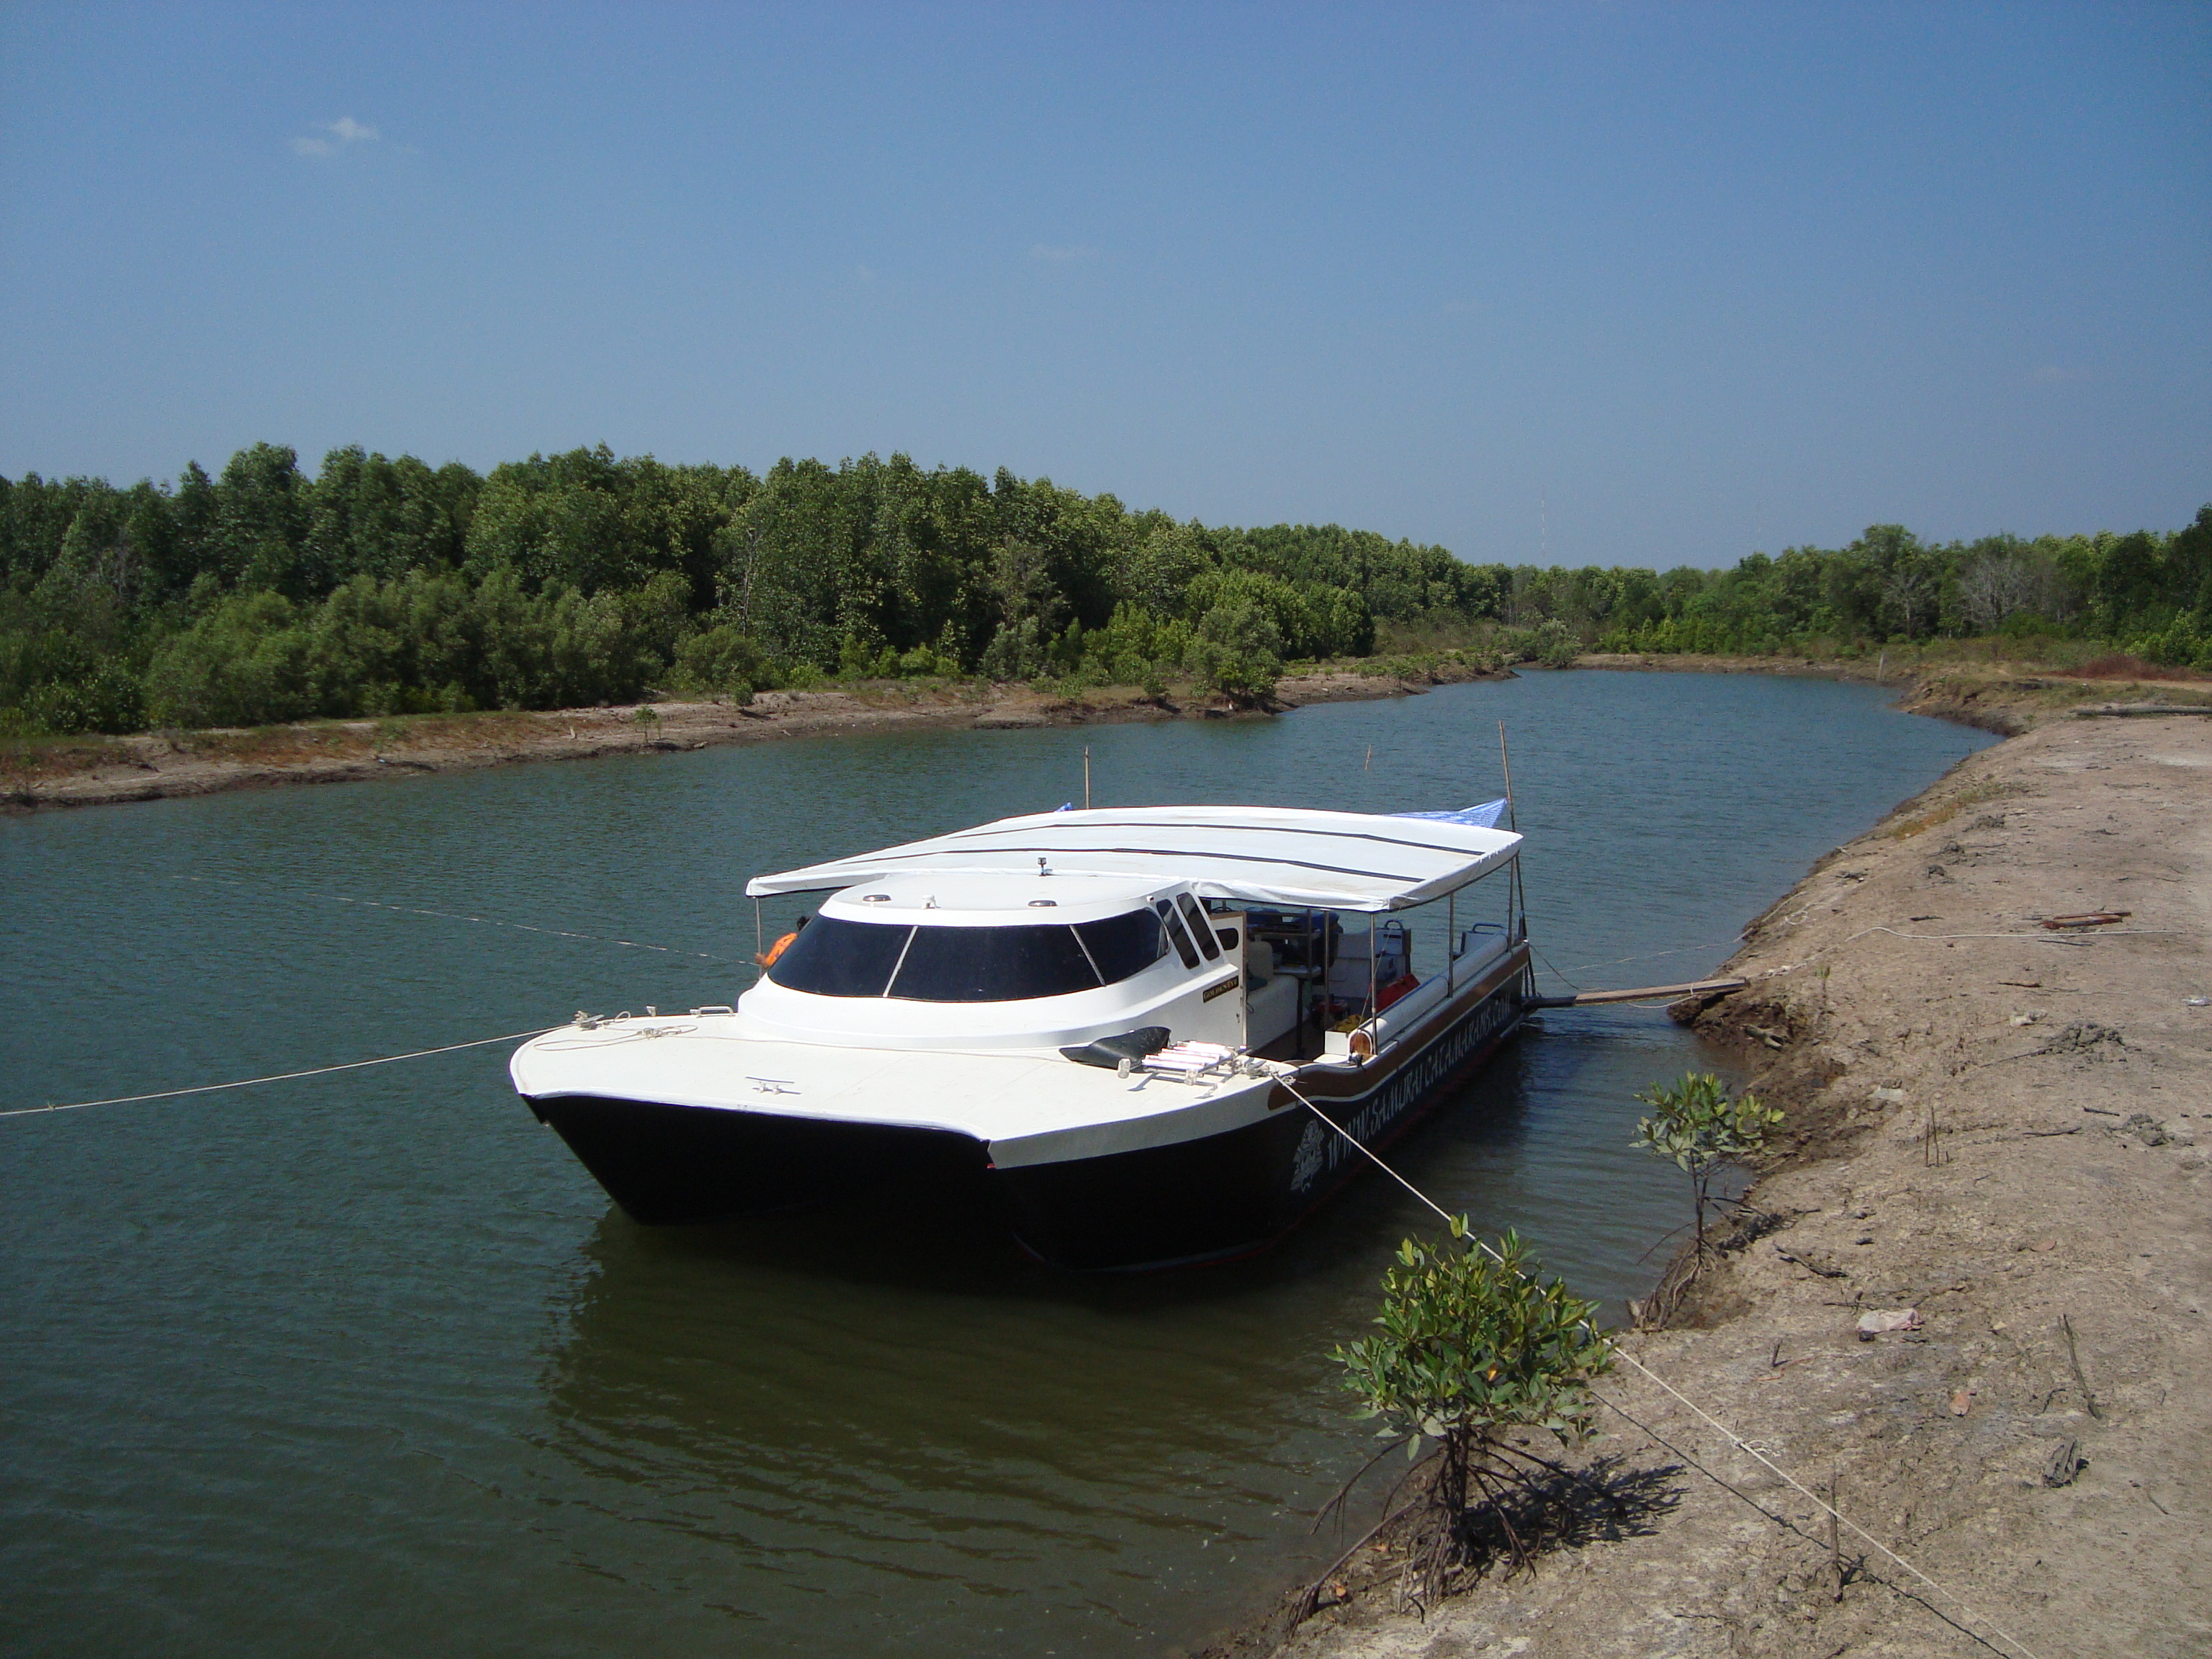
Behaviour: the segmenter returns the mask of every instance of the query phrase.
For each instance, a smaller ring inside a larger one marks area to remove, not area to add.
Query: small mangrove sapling
[[[1596,1304],[1573,1296],[1558,1279],[1538,1278],[1526,1243],[1509,1231],[1492,1251],[1472,1238],[1464,1216],[1451,1222],[1451,1243],[1404,1240],[1385,1279],[1376,1333],[1337,1348],[1331,1356],[1345,1368],[1344,1386],[1363,1399],[1358,1416],[1382,1419],[1381,1437],[1404,1437],[1412,1459],[1433,1440],[1442,1463],[1426,1496],[1431,1517],[1407,1557],[1407,1589],[1432,1599],[1447,1575],[1474,1553],[1480,1516],[1488,1511],[1516,1563],[1527,1564],[1528,1547],[1515,1523],[1546,1502],[1537,1471],[1567,1475],[1566,1470],[1515,1443],[1512,1437],[1534,1431],[1571,1447],[1594,1433],[1596,1406],[1589,1385],[1612,1369],[1613,1343],[1595,1325]],[[1516,1509],[1507,1501],[1517,1493],[1532,1502]]]
[[[1782,1109],[1768,1107],[1749,1092],[1732,1097],[1715,1074],[1692,1073],[1674,1085],[1656,1085],[1635,1097],[1654,1111],[1638,1121],[1636,1145],[1670,1159],[1690,1176],[1695,1208],[1696,1260],[1701,1264],[1706,1254],[1706,1214],[1712,1203],[1711,1183],[1726,1164],[1762,1150],[1767,1131],[1784,1120]]]

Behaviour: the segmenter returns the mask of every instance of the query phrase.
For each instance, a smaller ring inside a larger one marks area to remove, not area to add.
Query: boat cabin
[[[973,848],[901,849],[869,856],[866,878],[836,890],[741,1003],[760,1035],[810,1042],[942,1049],[1073,1047],[1146,1027],[1291,1063],[1371,1051],[1387,1012],[1397,1009],[1400,1025],[1505,949],[1511,927],[1511,883],[1499,883],[1497,919],[1463,926],[1458,885],[1435,903],[1443,924],[1317,904],[1253,903],[1255,896],[1286,897],[1264,872],[1233,868],[1224,877],[1164,879],[1165,869],[1128,873],[1099,866],[1112,858],[1191,863],[1198,826],[1176,826],[1169,844],[1097,848],[1096,828],[1067,813],[1036,820],[1027,839],[1042,846],[1085,829],[1091,846],[1023,852],[1018,861]],[[756,884],[789,890],[848,871],[825,866]],[[1315,814],[1283,830],[1316,841]],[[1339,865],[1334,888],[1355,872]]]

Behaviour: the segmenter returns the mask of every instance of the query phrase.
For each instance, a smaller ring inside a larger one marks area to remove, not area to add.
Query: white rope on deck
[[[535,1036],[561,1027],[544,1028],[441,1046],[426,1049],[257,1078],[143,1094],[37,1107],[0,1109],[0,1117],[37,1115],[125,1103],[135,1103],[242,1088],[263,1084],[297,1079],[441,1054]]]
[[[1623,1346],[1614,1343],[1612,1350],[1637,1370],[1722,1434],[1735,1449],[1749,1455],[1816,1507],[1928,1588],[1963,1611],[1967,1617],[1993,1632],[2027,1659],[2039,1659],[2032,1649],[1956,1593],[1929,1577],[1793,1477],[1753,1442],[1746,1440],[1670,1383]],[[1450,1226],[1459,1221],[1302,1093],[1279,1073],[1276,1079],[1296,1099]],[[1591,1396],[1631,1422],[1638,1421],[1625,1410],[1593,1388]],[[1476,1237],[1474,1243],[1504,1266],[1504,1258],[1487,1243]]]
[[[735,963],[738,959],[698,951],[516,922],[501,919],[439,911],[308,890],[295,890],[296,896],[357,907],[376,908],[398,914],[454,921],[721,963]],[[260,884],[216,877],[174,873],[174,879],[269,891]]]

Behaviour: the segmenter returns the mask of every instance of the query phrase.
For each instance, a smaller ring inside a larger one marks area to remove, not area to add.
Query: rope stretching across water
[[[233,1090],[264,1084],[302,1079],[440,1054],[528,1038],[560,1028],[541,1028],[396,1054],[228,1082],[129,1096],[37,1107],[0,1110],[0,1117],[36,1115],[125,1103],[134,1103]]]
[[[1617,1343],[1613,1351],[1636,1370],[1718,1431],[1738,1450],[1750,1456],[1825,1513],[1937,1595],[1945,1598],[2028,1659],[2039,1659],[2034,1651],[1960,1595],[1921,1571],[1790,1474],[1753,1443],[1740,1436]],[[1279,1074],[1276,1080],[1294,1097],[1449,1225],[1457,1220],[1364,1143],[1304,1095],[1286,1078]],[[1632,1424],[1638,1420],[1601,1393],[1591,1389],[1592,1396]],[[1504,1266],[1504,1259],[1488,1243],[1475,1237],[1475,1245]]]
[[[1934,1592],[1948,1600],[2028,1659],[2038,1659],[2033,1650],[1960,1596],[1909,1562],[1793,1477],[1752,1443],[1741,1437],[1626,1350],[1615,1344],[1613,1351],[1635,1369],[1808,1501]],[[350,1062],[211,1085],[40,1107],[0,1110],[1,1118],[181,1097],[319,1076],[522,1040],[561,1028],[541,1028]],[[1276,1079],[1291,1096],[1449,1225],[1455,1218],[1279,1073]],[[1633,1424],[1638,1419],[1594,1389],[1593,1397]],[[1503,1264],[1503,1258],[1486,1242],[1476,1238],[1476,1246]]]

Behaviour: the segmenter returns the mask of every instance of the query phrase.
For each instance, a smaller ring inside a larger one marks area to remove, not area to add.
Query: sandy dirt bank
[[[1832,854],[1755,924],[1728,970],[1750,978],[1747,990],[1676,1016],[1739,1048],[1759,1088],[1791,1109],[1789,1142],[1752,1191],[1769,1227],[1736,1242],[1666,1330],[1626,1339],[1638,1357],[1793,1474],[1945,1589],[1935,1591],[1845,1531],[1832,1548],[1827,1516],[1677,1401],[1626,1368],[1607,1390],[1638,1423],[1608,1413],[1610,1477],[1635,1498],[1626,1522],[1597,1514],[1589,1542],[1549,1553],[1532,1574],[1493,1573],[1417,1620],[1395,1608],[1393,1564],[1370,1551],[1338,1577],[1347,1593],[1283,1643],[1280,1620],[1217,1650],[1340,1659],[1475,1655],[1579,1656],[2205,1655],[2212,1644],[2212,719],[2060,719],[1969,759],[1873,831]],[[1863,1340],[1862,1315],[1911,1310],[1918,1324]],[[2105,927],[2047,930],[2044,920],[2082,912],[2125,913]]]
[[[1588,653],[1577,659],[1577,668],[1632,672],[1753,673],[1850,680],[1896,688],[1899,709],[1968,724],[2010,737],[2085,707],[2212,707],[2212,678],[2186,671],[2153,671],[2141,678],[2112,672],[2091,675],[1998,661],[1953,660],[1915,652],[1898,657],[1826,659],[1765,656],[1723,656]]]
[[[1223,697],[1182,692],[1152,698],[1132,688],[1102,688],[1066,697],[1046,696],[1024,685],[927,687],[891,682],[848,690],[763,692],[747,707],[705,701],[564,710],[300,723],[288,726],[45,741],[0,757],[0,804],[15,810],[140,800],[281,784],[390,779],[531,761],[583,759],[612,754],[696,750],[724,744],[896,729],[1006,729],[1178,719],[1262,718],[1308,704],[1413,695],[1437,684],[1488,677],[1471,669],[1449,665],[1427,680],[1344,672],[1284,678],[1267,708],[1240,711]]]

